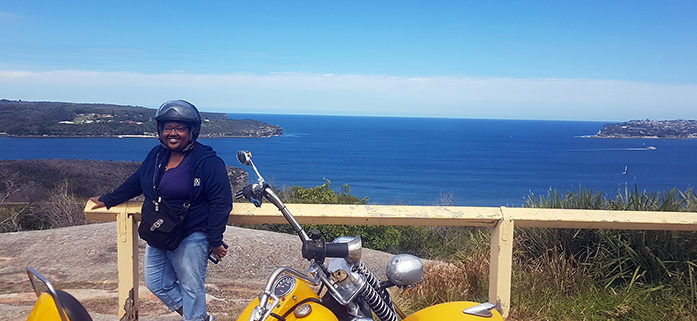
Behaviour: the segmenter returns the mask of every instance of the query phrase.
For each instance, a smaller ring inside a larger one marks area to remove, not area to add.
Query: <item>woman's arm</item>
[[[219,248],[222,244],[222,239],[232,206],[232,194],[225,164],[220,158],[214,157],[204,163],[204,177],[206,197],[209,207],[207,233],[210,248]]]
[[[147,168],[150,167],[155,166],[157,151],[158,147],[154,147],[148,154],[137,171],[128,178],[118,187],[113,192],[96,197],[97,205],[95,208],[106,206],[108,208],[115,206],[124,202],[143,193],[141,182],[142,175],[144,175],[148,172]],[[104,206],[99,206],[101,202]]]

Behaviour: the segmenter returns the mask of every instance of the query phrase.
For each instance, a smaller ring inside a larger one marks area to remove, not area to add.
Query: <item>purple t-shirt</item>
[[[192,186],[192,175],[191,158],[188,153],[187,153],[181,162],[177,167],[166,170],[161,180],[159,190],[162,197],[166,199],[188,200]]]

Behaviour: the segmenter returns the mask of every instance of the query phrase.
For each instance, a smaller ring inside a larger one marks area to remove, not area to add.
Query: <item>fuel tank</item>
[[[301,320],[304,321],[338,321],[337,317],[327,308],[323,306],[319,303],[320,298],[307,284],[293,277],[287,276],[279,279],[275,285],[273,290],[275,295],[279,296],[280,301],[273,310],[272,313],[282,317],[289,321]],[[259,298],[257,297],[245,308],[237,320],[240,321],[248,321],[251,314],[254,309],[259,303]],[[277,320],[273,315],[269,320]]]

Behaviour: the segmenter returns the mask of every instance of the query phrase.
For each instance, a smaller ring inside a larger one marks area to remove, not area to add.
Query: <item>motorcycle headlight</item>
[[[386,274],[389,281],[398,286],[405,286],[415,284],[423,281],[423,265],[420,259],[415,256],[407,254],[401,254],[393,257],[386,268]]]
[[[348,243],[348,256],[344,259],[350,264],[358,263],[361,259],[362,253],[362,241],[360,236],[352,237],[345,236],[341,236],[333,240],[332,243]]]

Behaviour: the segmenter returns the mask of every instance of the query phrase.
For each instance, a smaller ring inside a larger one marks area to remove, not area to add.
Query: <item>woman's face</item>
[[[173,151],[180,151],[188,145],[189,141],[189,135],[190,135],[188,127],[186,124],[175,122],[166,122],[163,127],[163,130],[161,134],[161,140],[166,147]]]

